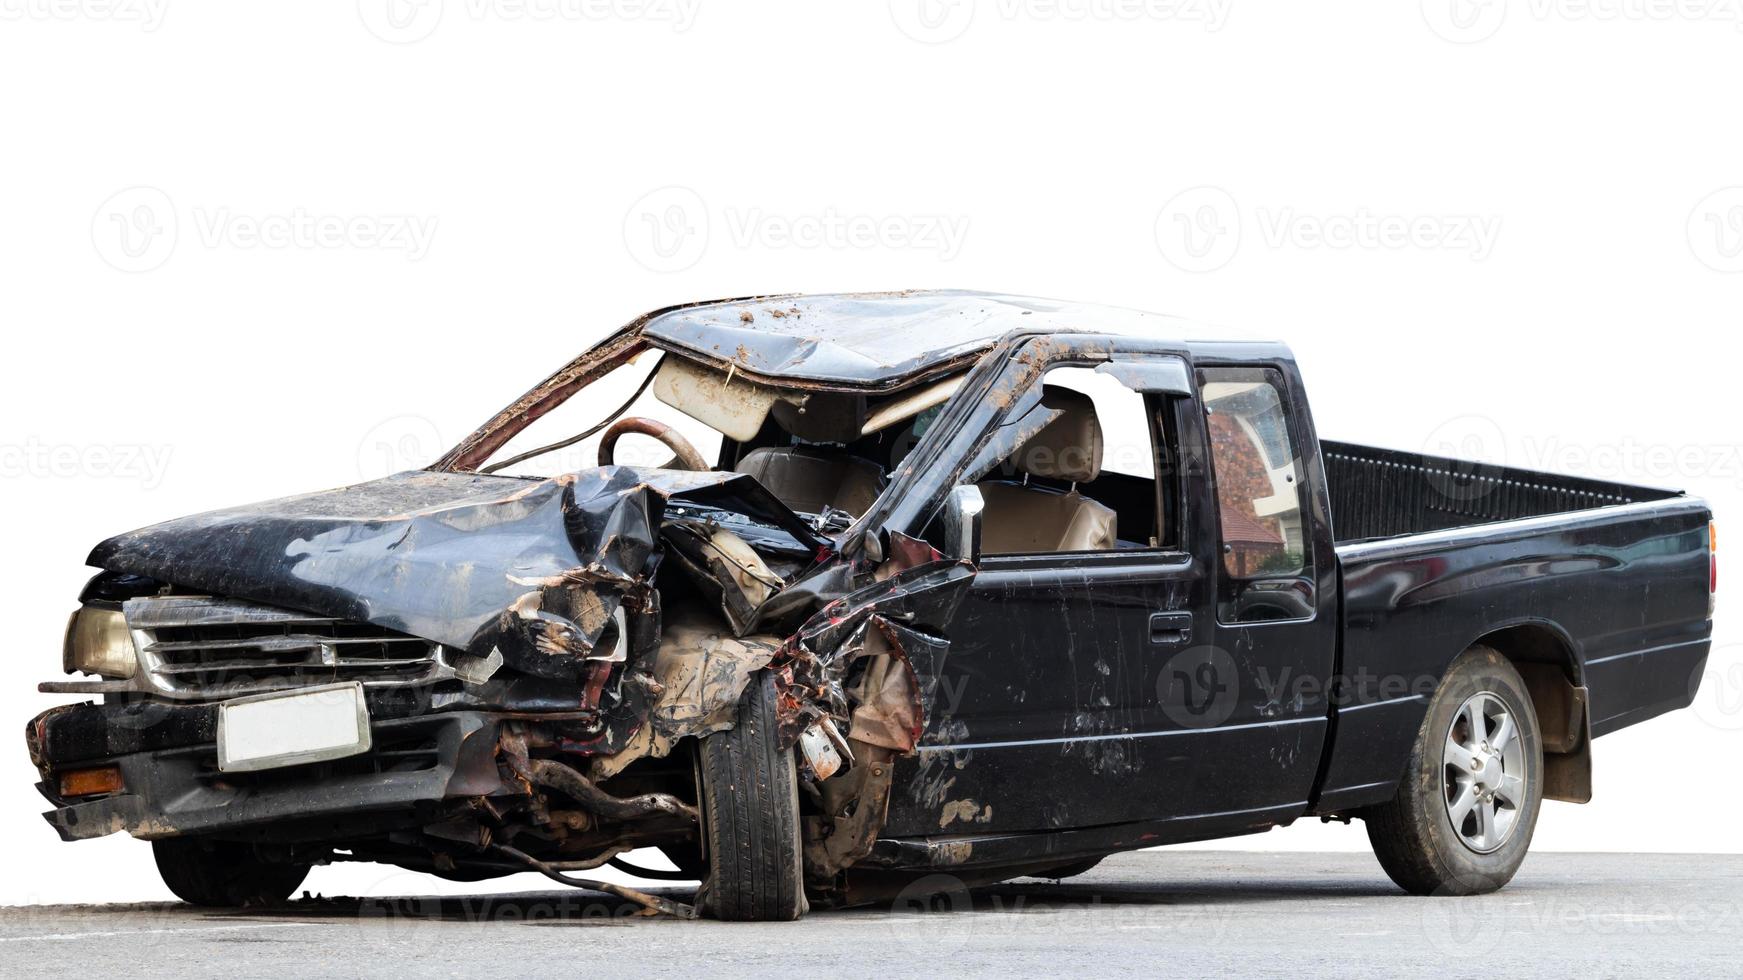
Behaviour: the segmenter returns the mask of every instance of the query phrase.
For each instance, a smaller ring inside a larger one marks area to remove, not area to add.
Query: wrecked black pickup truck
[[[513,402],[425,471],[171,521],[104,541],[68,632],[63,667],[90,678],[42,684],[44,692],[102,696],[43,712],[26,731],[53,827],[69,841],[124,831],[152,842],[166,884],[188,902],[223,906],[281,901],[317,862],[374,860],[464,881],[534,870],[676,914],[790,920],[813,905],[867,902],[943,876],[970,885],[1026,875],[1068,877],[1121,850],[1258,832],[1308,816],[1363,819],[1386,872],[1410,892],[1463,894],[1500,888],[1522,862],[1542,800],[1590,799],[1593,738],[1691,703],[1711,637],[1712,525],[1702,502],[1671,492],[1321,441],[1290,351],[1274,343],[1225,341],[1176,318],[1010,296],[949,292],[751,298],[669,308],[635,320]],[[701,881],[695,905],[575,875],[608,864],[643,876]],[[623,853],[660,848],[677,872],[630,864]]]

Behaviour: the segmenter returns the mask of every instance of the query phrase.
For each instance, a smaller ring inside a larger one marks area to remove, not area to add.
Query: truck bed
[[[1343,682],[1318,805],[1321,812],[1355,809],[1391,797],[1437,681],[1456,655],[1477,642],[1498,649],[1528,675],[1544,668],[1565,679],[1570,697],[1589,706],[1589,732],[1596,737],[1691,703],[1710,647],[1710,513],[1703,501],[1675,492],[1322,441],[1338,563],[1341,636],[1336,672]],[[1578,750],[1580,731],[1545,732],[1545,751]]]
[[[1322,441],[1321,446],[1331,503],[1335,542],[1343,544],[1586,510],[1599,507],[1678,498],[1679,492],[1451,459],[1340,442]]]

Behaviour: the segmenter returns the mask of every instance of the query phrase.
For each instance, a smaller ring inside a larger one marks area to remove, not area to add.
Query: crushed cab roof
[[[1017,330],[1114,333],[1173,339],[1231,340],[1188,320],[1127,309],[966,290],[917,291],[774,296],[711,302],[676,308],[651,317],[641,331],[654,341],[765,377],[883,388],[950,365],[992,347],[1003,336]]]

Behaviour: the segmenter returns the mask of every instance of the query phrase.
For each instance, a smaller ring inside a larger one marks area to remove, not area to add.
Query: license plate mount
[[[371,746],[371,730],[362,685],[356,681],[234,699],[218,704],[217,734],[218,766],[221,772],[248,772],[338,759],[367,752]]]

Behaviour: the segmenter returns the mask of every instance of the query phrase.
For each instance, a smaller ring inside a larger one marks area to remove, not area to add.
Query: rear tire
[[[1479,644],[1459,656],[1443,678],[1429,706],[1403,780],[1393,800],[1363,813],[1373,850],[1389,877],[1406,891],[1420,895],[1470,895],[1496,891],[1512,878],[1526,855],[1541,803],[1542,754],[1539,730],[1533,703],[1515,667],[1494,649]]]
[[[703,816],[708,847],[708,875],[704,885],[705,908],[719,919],[733,921],[788,921],[798,919],[807,910],[803,882],[797,775],[793,751],[781,751],[777,744],[776,691],[772,674],[757,675],[741,700],[735,727],[704,737],[701,747]]]
[[[177,897],[192,905],[216,908],[237,908],[279,904],[291,896],[306,877],[311,867],[307,864],[269,862],[260,859],[250,844],[185,838],[152,840],[154,856],[162,880]]]

